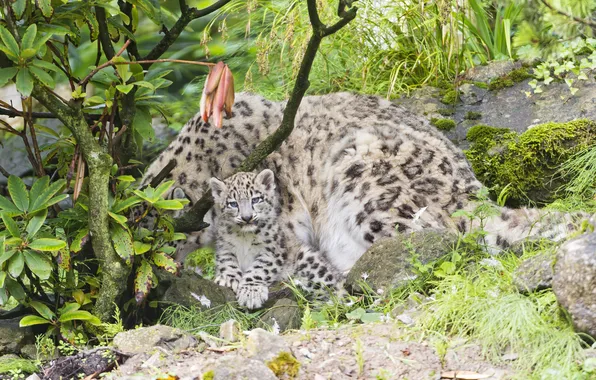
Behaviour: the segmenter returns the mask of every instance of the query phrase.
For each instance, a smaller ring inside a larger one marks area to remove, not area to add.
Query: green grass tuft
[[[448,131],[453,129],[457,126],[456,125],[455,121],[451,119],[443,119],[431,118],[430,123],[438,129]]]

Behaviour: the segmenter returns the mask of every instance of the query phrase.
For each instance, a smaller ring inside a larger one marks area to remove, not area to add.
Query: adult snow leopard
[[[347,272],[374,241],[403,232],[430,228],[442,228],[464,232],[473,227],[465,218],[451,218],[456,210],[473,208],[472,197],[481,188],[462,152],[425,120],[382,98],[344,93],[304,97],[297,115],[294,131],[278,150],[262,163],[262,169],[270,169],[279,202],[274,220],[288,233],[286,244],[293,253],[287,260],[301,260],[306,256],[325,264],[328,269],[323,275],[303,273],[312,281],[325,283],[329,274],[337,281],[337,274]],[[147,183],[172,159],[176,160],[176,166],[169,175],[193,203],[209,188],[210,178],[228,178],[255,146],[279,126],[286,102],[271,102],[255,94],[239,93],[236,98],[231,117],[218,129],[203,122],[198,114],[187,123],[177,138],[147,170],[143,182]],[[506,247],[514,241],[535,234],[557,240],[574,230],[576,218],[587,216],[552,213],[546,216],[537,209],[503,209],[500,214],[484,222],[488,243],[496,247]],[[212,226],[201,233],[190,234],[187,243],[179,249],[179,259],[191,249],[213,242],[217,232],[220,239],[231,232],[213,225],[213,208],[204,220]],[[227,264],[218,260],[220,283],[235,287],[242,278],[242,269],[233,281],[220,280]],[[255,294],[243,304],[258,307],[264,298]],[[238,240],[233,248],[240,257],[247,241]],[[210,184],[222,193],[228,186],[218,179]],[[214,194],[220,208],[238,200],[220,199]],[[245,201],[255,174],[249,180],[245,178]]]

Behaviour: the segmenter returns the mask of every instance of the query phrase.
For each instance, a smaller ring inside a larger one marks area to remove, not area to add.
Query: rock
[[[300,329],[302,318],[302,310],[298,305],[298,303],[294,300],[286,298],[278,299],[260,318],[260,321],[264,324],[271,327],[278,328],[280,332],[292,329]]]
[[[235,320],[232,319],[226,322],[225,322],[220,325],[219,337],[224,340],[228,342],[236,342],[241,334],[241,329],[239,323]]]
[[[488,91],[487,89],[484,89],[468,83],[464,83],[459,88],[460,94],[460,98],[463,104],[470,105],[474,105],[480,103],[484,98]]]
[[[559,250],[554,270],[553,289],[558,301],[570,314],[575,328],[578,332],[582,332],[596,338],[596,232],[578,237],[563,244]]]
[[[179,329],[162,325],[154,325],[156,326],[144,327],[119,333],[114,337],[113,344],[120,351],[131,356],[136,354],[149,352],[158,347],[162,348],[168,351],[177,352],[188,349],[197,345],[198,341],[191,335]]]
[[[65,357],[61,357],[55,360],[48,362],[42,370],[44,380],[80,379],[85,378],[91,375],[96,375],[109,370],[115,366],[119,359],[119,355],[108,348],[98,348],[80,352],[75,355]]]
[[[0,374],[10,374],[11,371],[20,371],[24,374],[29,374],[33,373],[37,371],[38,367],[33,360],[23,359],[13,354],[6,355],[0,356]]]
[[[248,358],[260,360],[265,362],[276,358],[281,352],[291,352],[289,344],[281,336],[270,333],[260,328],[258,328],[251,331],[248,335],[244,349],[245,353]]]
[[[530,293],[550,288],[551,287],[554,273],[553,268],[553,256],[547,253],[534,256],[522,262],[518,268],[513,272],[513,283],[520,293]]]
[[[25,354],[27,355],[31,352],[21,353],[22,349],[31,344],[35,344],[35,337],[34,330],[30,327],[23,328],[19,327],[20,316],[12,319],[0,320],[0,355],[7,354],[18,354],[16,355]]]
[[[416,252],[419,260],[423,265],[438,259],[450,251],[450,247],[458,241],[457,235],[443,230],[427,229],[428,230],[400,234],[395,237],[378,241],[369,248],[348,273],[344,287],[349,291],[358,293],[362,291],[358,282],[365,278],[367,283],[375,290],[379,289],[388,290],[405,285],[417,277],[411,262],[412,251]]]
[[[213,376],[213,380],[243,379],[250,380],[277,380],[277,378],[273,372],[262,362],[258,360],[242,359],[230,357],[222,359],[217,366],[212,372]]]
[[[160,286],[156,289],[155,296],[161,304],[168,306],[173,304],[188,307],[196,306],[204,310],[235,301],[235,295],[232,289],[219,286],[212,281],[203,278],[194,272],[186,270],[181,273],[179,277],[173,275],[164,271],[158,271],[158,277]]]
[[[501,60],[503,61],[494,61],[486,65],[476,66],[470,69],[465,73],[464,78],[470,81],[481,82],[485,82],[487,83],[493,79],[503,76],[512,71],[521,67],[521,63],[517,62],[509,61]]]

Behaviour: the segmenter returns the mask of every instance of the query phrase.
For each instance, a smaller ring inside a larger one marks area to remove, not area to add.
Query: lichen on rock
[[[560,166],[573,155],[593,143],[596,137],[596,123],[586,119],[581,119],[564,123],[547,123],[536,126],[521,134],[513,132],[506,128],[499,128],[483,125],[477,125],[468,131],[467,138],[471,145],[465,153],[478,179],[491,190],[491,195],[497,197],[508,185],[507,194],[508,206],[515,206],[527,204],[531,201],[541,205],[552,202],[558,189],[566,180],[564,174],[557,173]]]

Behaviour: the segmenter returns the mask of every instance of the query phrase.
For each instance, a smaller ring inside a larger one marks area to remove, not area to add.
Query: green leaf
[[[47,280],[50,276],[52,272],[53,268],[52,262],[43,254],[30,251],[27,250],[23,252],[26,263],[29,269],[42,280]]]
[[[141,265],[137,269],[135,277],[134,284],[135,299],[138,305],[146,298],[152,286],[153,272],[152,268],[148,261],[142,259]]]
[[[155,132],[152,126],[152,121],[150,112],[148,107],[139,106],[141,107],[136,107],[135,115],[133,121],[133,130],[137,132],[144,140],[148,141],[152,141],[155,136]]]
[[[39,197],[46,188],[48,187],[50,178],[46,174],[46,176],[40,178],[35,181],[32,186],[29,193],[30,199],[32,203],[31,206],[35,203],[35,199]]]
[[[35,212],[43,208],[47,208],[50,200],[66,183],[65,179],[61,179],[54,182],[48,187],[43,190],[39,196],[35,198],[31,197],[32,204],[30,206],[30,212]]]
[[[121,92],[125,94],[127,94],[132,90],[134,86],[133,84],[128,84],[124,85],[120,84],[122,85],[117,85],[116,88]]]
[[[119,181],[126,182],[135,182],[136,180],[133,176],[129,175],[122,175],[115,178]]]
[[[119,224],[126,228],[127,228],[127,222],[128,220],[125,216],[113,213],[113,212],[108,211],[109,216],[113,219]]]
[[[360,320],[361,318],[366,312],[363,308],[358,308],[352,312],[346,313],[346,318],[350,319],[351,320]]]
[[[158,208],[166,210],[179,210],[183,208],[183,204],[180,201],[176,200],[161,200],[156,202],[155,201],[154,205],[157,209]]]
[[[13,237],[20,237],[20,232],[19,228],[17,224],[11,217],[4,213],[3,212],[0,216],[6,228]]]
[[[5,287],[9,294],[17,300],[20,301],[24,301],[26,297],[26,295],[21,285],[16,281],[9,277],[7,277],[5,281]]]
[[[140,255],[147,252],[151,249],[151,245],[150,244],[137,241],[134,241],[133,243],[135,255]]]
[[[6,85],[15,75],[18,71],[18,67],[10,67],[6,68],[0,68],[0,87],[2,87]]]
[[[72,303],[66,303],[63,307],[59,309],[59,314],[64,314],[70,312],[75,311],[80,309],[80,303],[74,303],[70,302]],[[73,292],[73,294],[78,293],[76,294],[83,293],[84,298],[84,294],[81,290],[77,290]],[[74,297],[72,298],[82,298],[78,296]]]
[[[19,47],[14,37],[4,26],[0,25],[0,37],[6,49],[10,56],[9,58],[13,58],[14,59],[18,57],[19,53]]]
[[[21,45],[22,49],[26,49],[33,48],[33,44],[36,36],[37,34],[37,28],[36,24],[31,24],[27,29],[22,38]]]
[[[179,269],[177,264],[172,257],[168,256],[162,252],[154,252],[151,257],[153,262],[156,266],[165,270],[173,274],[177,274]]]
[[[115,225],[110,228],[111,237],[113,244],[114,248],[120,257],[128,263],[130,262],[130,258],[134,255],[134,248],[132,240],[132,237],[129,232],[119,225]]]
[[[89,236],[89,230],[88,228],[84,228],[77,233],[70,246],[70,250],[75,253],[77,253],[81,250],[84,245],[88,240]]]
[[[51,322],[41,317],[34,315],[29,315],[24,317],[20,320],[19,325],[20,327],[24,327],[43,324],[48,324]]]
[[[56,85],[55,84],[53,77],[49,74],[43,70],[35,66],[30,66],[29,69],[34,76],[43,84],[48,87],[52,88]]]
[[[186,240],[187,238],[187,236],[183,233],[179,233],[177,232],[173,234],[172,241],[182,240]]]
[[[2,211],[6,213],[12,213],[21,214],[22,212],[10,201],[4,197],[0,195],[0,211]]]
[[[11,175],[8,180],[8,190],[12,200],[18,209],[25,212],[28,211],[29,205],[29,194],[23,181],[18,177]]]
[[[0,271],[0,289],[2,289],[4,288],[4,284],[7,274],[6,272],[2,271]]]
[[[133,84],[137,86],[147,88],[154,91],[155,90],[155,86],[149,82],[147,81],[137,81],[133,83]]]
[[[18,252],[13,256],[12,256],[8,262],[8,271],[13,278],[18,278],[21,274],[24,268],[24,258],[22,253]]]
[[[41,251],[57,251],[63,248],[67,245],[64,241],[58,239],[48,238],[41,238],[33,241],[28,245],[29,248],[34,250]]]
[[[172,180],[173,181],[169,181],[163,182],[155,189],[154,195],[155,199],[156,200],[169,190],[171,186],[176,182]]]
[[[53,64],[52,63],[37,59],[34,59],[32,63],[33,65],[42,69],[48,70],[56,72],[59,71],[59,68]]]
[[[23,15],[26,8],[27,2],[27,0],[17,0],[12,4],[12,8],[14,12],[17,19],[21,19]]]
[[[101,321],[96,317],[87,311],[81,310],[74,311],[69,311],[61,315],[58,320],[63,323],[64,322],[75,320],[85,321],[93,325],[100,325]]]
[[[370,323],[377,322],[381,321],[381,316],[383,316],[383,314],[381,313],[366,313],[361,316],[360,320],[365,323]]]
[[[42,303],[38,301],[30,301],[29,304],[32,307],[44,318],[51,321],[52,320],[57,316],[51,311],[49,307]]]
[[[38,0],[37,3],[39,6],[44,17],[49,18],[53,15],[54,11],[51,4],[51,0]]]
[[[27,68],[21,68],[17,74],[16,81],[16,86],[17,90],[21,93],[21,95],[25,97],[29,97],[33,89],[34,82],[32,76]]]
[[[27,59],[34,57],[38,52],[38,51],[32,48],[29,48],[21,50],[20,55],[21,58],[26,60]],[[30,66],[29,68],[31,68]]]
[[[63,200],[68,198],[70,196],[67,194],[61,194],[57,196],[52,198],[48,201],[46,203],[46,208],[51,206],[62,201]]]
[[[15,250],[9,250],[7,251],[2,253],[2,255],[0,255],[0,267],[14,255],[17,251]]]
[[[29,222],[26,228],[27,233],[29,238],[33,238],[35,235],[39,230],[43,224],[47,217],[48,212],[47,209],[44,209],[34,215]]]

